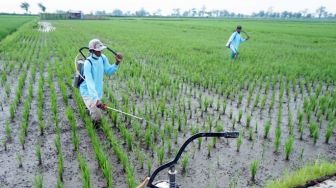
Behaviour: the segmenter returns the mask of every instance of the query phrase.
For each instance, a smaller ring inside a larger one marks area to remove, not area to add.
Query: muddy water
[[[262,187],[266,181],[282,176],[286,171],[290,171],[298,168],[306,163],[319,159],[336,160],[336,143],[334,138],[330,144],[323,144],[323,135],[326,126],[322,127],[319,142],[314,145],[306,127],[303,141],[299,141],[297,130],[295,125],[295,138],[294,151],[289,161],[284,160],[283,145],[288,135],[287,119],[289,113],[288,108],[294,113],[292,118],[296,120],[296,111],[302,107],[303,99],[307,94],[301,94],[295,103],[291,92],[291,100],[285,99],[283,104],[282,137],[279,154],[274,153],[274,132],[279,105],[277,100],[270,114],[267,110],[270,103],[266,104],[265,110],[246,105],[248,92],[244,89],[242,106],[237,105],[237,99],[227,99],[215,92],[197,88],[184,84],[179,91],[179,96],[191,99],[192,118],[188,118],[187,125],[183,126],[185,134],[179,133],[178,143],[172,147],[177,150],[189,136],[193,127],[199,127],[201,131],[205,130],[204,125],[208,118],[223,124],[226,130],[232,130],[232,118],[228,117],[230,111],[236,119],[241,108],[243,112],[242,122],[236,124],[236,129],[245,134],[242,145],[239,152],[236,151],[236,140],[218,139],[215,148],[211,148],[211,155],[209,159],[207,149],[209,144],[212,144],[212,139],[203,139],[201,150],[197,149],[197,141],[189,146],[184,154],[189,154],[189,163],[186,174],[181,173],[181,164],[176,165],[178,172],[177,181],[184,187],[228,187],[233,184],[239,187],[250,187],[254,185],[250,180],[250,162],[256,159],[260,161],[260,166],[257,173],[255,187]],[[46,85],[45,92],[46,102],[44,108],[44,115],[47,126],[45,136],[38,136],[36,110],[31,109],[29,131],[25,151],[21,150],[17,135],[20,129],[20,118],[22,114],[22,105],[18,108],[17,119],[11,124],[14,137],[13,142],[8,145],[8,151],[4,151],[2,146],[0,150],[0,166],[5,168],[0,168],[0,184],[9,187],[31,187],[37,172],[42,171],[45,187],[54,187],[57,179],[57,160],[53,140],[55,138],[54,125],[51,118],[50,91]],[[80,173],[77,160],[72,147],[70,129],[65,114],[65,105],[63,101],[57,84],[56,85],[59,120],[62,131],[61,136],[63,153],[65,162],[64,181],[65,187],[81,187]],[[105,187],[106,183],[98,166],[91,143],[83,124],[76,111],[76,104],[69,98],[69,103],[74,109],[78,123],[78,132],[80,136],[80,151],[87,161],[90,168],[91,181],[94,187]],[[97,129],[97,134],[104,145],[104,149],[113,167],[113,179],[116,187],[127,187],[124,171],[116,158],[103,133]],[[201,111],[199,107],[199,95],[213,99],[215,105],[218,100],[226,102],[227,106],[226,114],[216,111],[215,106],[211,108],[201,117]],[[135,168],[135,175],[137,180],[142,179],[147,174],[146,163],[144,170],[140,169],[138,161],[134,153],[129,151],[120,134],[116,128],[116,133]],[[251,125],[254,129],[257,123],[259,132],[254,133],[254,141],[249,141],[245,120],[248,113],[252,113]],[[118,84],[118,80],[113,80],[115,97],[120,101],[122,92],[127,91],[127,85]],[[38,167],[34,149],[37,142],[42,143],[42,155],[43,165]],[[147,96],[143,100],[131,93],[132,102],[136,103],[138,109],[143,109],[145,99],[149,101],[154,100]],[[269,139],[263,139],[263,124],[270,119],[272,123]],[[17,152],[23,154],[23,168],[19,168],[15,157]],[[159,166],[156,153],[150,159],[153,165],[153,170]],[[163,171],[156,180],[167,179],[167,172]],[[174,155],[166,155],[164,161],[166,162],[173,159]],[[172,110],[173,101],[167,101],[168,110]],[[192,87],[192,93],[196,92],[195,99],[187,91]],[[140,145],[147,156],[151,156],[151,151],[146,150]],[[50,66],[55,63],[53,55],[49,61]],[[36,95],[31,106],[36,107]],[[267,96],[269,103],[271,96],[271,90]],[[4,138],[4,132],[0,131],[0,138]],[[8,120],[8,109],[5,109],[5,115]],[[276,100],[280,92],[276,88]],[[37,82],[33,87],[36,94]],[[168,118],[161,123],[172,121]],[[161,146],[161,141],[157,141],[156,145]],[[303,148],[302,159],[300,155]],[[324,119],[323,126],[327,123]],[[57,77],[53,81],[57,83]],[[251,98],[255,98],[256,92]],[[142,140],[136,140],[141,144]],[[26,91],[23,98],[27,96]]]
[[[253,102],[258,92],[253,93],[251,104],[247,106],[248,91],[244,90],[242,105],[238,105],[236,100],[227,99],[222,96],[211,91],[195,88],[186,84],[187,89],[179,92],[181,96],[191,99],[191,109],[197,109],[195,115],[194,111],[191,119],[188,118],[187,126],[185,127],[187,134],[179,133],[178,144],[173,146],[178,149],[190,135],[192,127],[198,127],[203,130],[208,117],[224,125],[225,130],[238,130],[245,134],[242,145],[239,152],[236,151],[236,140],[219,139],[216,144],[216,148],[211,148],[211,157],[208,159],[208,145],[212,143],[212,139],[203,140],[202,146],[200,150],[197,149],[197,140],[193,144],[189,145],[185,153],[189,154],[189,163],[186,175],[179,173],[177,178],[182,187],[227,187],[235,185],[237,187],[263,187],[266,181],[274,179],[282,176],[287,172],[297,169],[308,163],[313,162],[317,159],[336,160],[336,143],[334,138],[329,145],[324,143],[324,135],[326,126],[328,122],[323,119],[320,138],[315,146],[313,141],[309,136],[309,131],[307,127],[305,128],[303,140],[299,139],[296,122],[297,118],[296,115],[298,109],[302,109],[303,99],[309,94],[300,94],[295,102],[291,85],[290,94],[290,101],[286,96],[283,102],[283,117],[281,123],[282,130],[281,143],[279,149],[279,153],[274,153],[274,135],[279,107],[278,100],[279,94],[278,85],[276,85],[275,94],[275,103],[270,113],[268,111],[273,90],[270,89],[267,96],[267,102],[264,109],[260,109],[259,105],[257,107],[253,107]],[[213,99],[215,105],[218,100],[225,101],[227,105],[226,114],[224,115],[214,109],[217,107],[210,108],[200,119],[199,99],[199,95]],[[130,95],[130,100],[137,104],[137,108],[143,109],[144,101],[152,99],[146,95],[143,100],[134,94],[129,94],[127,87],[116,79],[113,82],[113,91],[116,98],[120,101],[123,93],[125,92]],[[293,116],[295,140],[294,145],[294,150],[290,157],[289,161],[285,161],[284,144],[289,134],[288,121],[288,115],[290,112]],[[255,184],[251,180],[250,165],[253,160],[261,161],[257,172]],[[248,141],[248,130],[246,127],[246,116],[251,113],[251,126],[253,129],[253,141]],[[241,123],[236,123],[236,128],[232,129],[232,120],[229,116],[229,112],[232,112],[234,118],[238,118],[239,110],[243,110],[243,115]],[[263,125],[269,120],[272,124],[268,139],[263,139],[264,129]],[[167,172],[163,171],[155,180],[167,179]],[[154,156],[153,163],[153,169],[158,167],[156,155]],[[324,88],[323,93],[332,92],[335,86],[331,86],[328,91]],[[167,101],[168,111],[172,109],[172,101]],[[165,156],[165,162],[172,160],[175,156]],[[139,177],[145,175],[146,170],[137,172]],[[191,94],[196,93],[195,99],[189,92],[189,87],[193,88]],[[182,171],[181,164],[176,165],[178,172]],[[169,123],[170,119],[163,120],[162,123]],[[264,94],[262,90],[259,104],[261,101]],[[255,133],[255,125],[258,125],[258,131]],[[255,91],[259,90],[259,86],[257,86]],[[137,163],[135,158],[132,163]]]

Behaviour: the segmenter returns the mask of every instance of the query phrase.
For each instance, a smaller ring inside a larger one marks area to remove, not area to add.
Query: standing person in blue
[[[99,123],[101,119],[101,110],[106,110],[106,105],[100,102],[103,96],[103,82],[104,74],[109,75],[113,75],[117,71],[120,64],[123,58],[122,54],[118,53],[115,58],[115,62],[112,66],[109,62],[108,58],[102,53],[103,49],[108,48],[98,39],[94,39],[89,42],[89,46],[90,56],[86,60],[84,64],[84,74],[85,80],[81,83],[80,87],[80,92],[86,106],[90,113],[90,115],[95,124]]]
[[[226,45],[226,47],[230,48],[231,50],[231,59],[233,60],[238,58],[239,52],[238,50],[239,48],[240,43],[244,42],[249,39],[249,37],[246,33],[247,32],[242,31],[242,27],[239,25],[238,25],[235,32],[232,33]],[[245,33],[246,34],[247,38],[244,38],[240,35],[241,31]]]

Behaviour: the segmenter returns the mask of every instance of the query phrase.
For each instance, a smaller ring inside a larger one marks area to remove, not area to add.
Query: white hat
[[[106,48],[108,48],[98,39],[92,39],[89,43],[89,50],[101,51]]]

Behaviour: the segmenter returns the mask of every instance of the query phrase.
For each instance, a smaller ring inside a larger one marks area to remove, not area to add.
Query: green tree
[[[41,3],[38,3],[39,8],[40,8],[43,13],[46,11],[46,7]]]
[[[22,2],[20,6],[20,7],[26,11],[27,14],[30,6],[30,4],[26,2]]]
[[[326,7],[322,6],[320,7],[317,9],[316,8],[316,12],[318,16],[318,18],[321,18],[324,14],[325,16],[326,11]]]

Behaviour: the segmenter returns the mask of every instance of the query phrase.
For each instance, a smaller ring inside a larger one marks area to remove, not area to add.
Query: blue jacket
[[[89,97],[93,100],[101,100],[103,95],[103,82],[104,74],[108,75],[112,75],[113,74],[118,70],[118,66],[116,64],[110,65],[108,60],[106,56],[102,54],[101,57],[98,57],[93,54],[87,58],[91,60],[92,64],[87,60],[85,61],[84,66],[84,72],[85,80],[81,83],[80,88],[80,92],[82,96]]]
[[[247,40],[241,36],[241,35],[236,31],[232,33],[226,45],[227,46],[231,48],[231,49],[233,48],[237,51],[238,51],[240,43],[244,42],[245,41]]]

